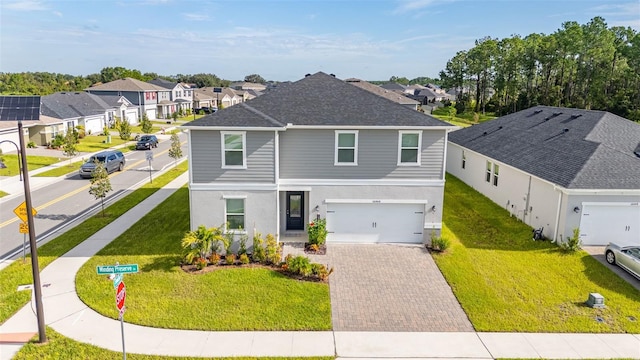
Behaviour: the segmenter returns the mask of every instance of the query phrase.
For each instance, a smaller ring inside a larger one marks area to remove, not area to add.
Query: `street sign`
[[[26,234],[30,233],[29,232],[28,224],[23,222],[19,224],[19,233]]]
[[[122,281],[123,277],[123,274],[115,274],[114,273],[113,282],[114,289],[118,289],[117,288]]]
[[[27,213],[26,202],[22,202],[19,206],[14,209],[14,213],[24,222],[27,222]],[[37,213],[37,211],[32,206],[32,214],[34,217]]]
[[[123,281],[121,281],[116,289],[116,299],[115,297],[117,309],[119,310],[121,316],[123,315],[126,296],[126,290],[125,285]]]
[[[145,156],[147,161],[152,161],[153,159],[153,151],[145,151]]]
[[[129,264],[127,265],[107,265],[97,266],[97,274],[100,275],[118,274],[133,273],[138,273],[138,264]]]
[[[213,90],[214,93],[220,93],[222,92],[222,88],[218,87],[214,87]]]

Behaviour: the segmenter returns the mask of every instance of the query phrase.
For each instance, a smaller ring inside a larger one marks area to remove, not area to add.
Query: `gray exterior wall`
[[[247,169],[222,169],[221,138],[220,131],[206,130],[190,130],[191,158],[192,183],[230,182],[261,183],[275,183],[275,133],[268,131],[246,131],[246,153]]]
[[[280,134],[280,178],[285,179],[434,179],[442,179],[444,155],[445,138],[446,134],[444,130],[422,130],[422,141],[421,166],[397,166],[399,132],[395,130],[358,130],[358,166],[334,166],[335,140],[335,130],[314,130],[290,129]]]

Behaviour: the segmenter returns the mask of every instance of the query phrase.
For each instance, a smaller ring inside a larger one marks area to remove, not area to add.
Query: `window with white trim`
[[[225,210],[226,230],[228,231],[241,230],[245,229],[245,198],[225,198]]]
[[[495,164],[494,164],[493,167],[493,184],[494,186],[498,186],[499,167],[499,165]]]
[[[485,180],[486,182],[490,182],[491,181],[492,169],[492,163],[489,161],[487,161],[486,164],[486,171]]]
[[[335,131],[335,152],[334,165],[357,165],[358,153],[358,131]]]
[[[222,168],[231,168],[246,169],[246,132],[221,132],[222,160]]]
[[[422,132],[416,131],[400,131],[399,134],[398,165],[403,166],[419,166],[421,159],[421,138]]]
[[[466,168],[466,154],[464,150],[462,152],[462,162],[461,166],[463,170],[464,169]]]

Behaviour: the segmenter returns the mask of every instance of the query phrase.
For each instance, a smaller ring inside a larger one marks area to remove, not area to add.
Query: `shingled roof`
[[[79,117],[102,114],[108,109],[113,108],[96,95],[85,92],[59,92],[41,97],[42,107],[42,114],[51,117],[61,119],[75,118]]]
[[[167,89],[163,87],[131,78],[125,78],[116,80],[106,83],[92,86],[84,90],[89,91],[130,91],[134,92],[151,91],[167,91]]]
[[[198,126],[229,127],[283,127],[289,124],[300,126],[394,126],[400,127],[453,126],[444,122],[347,83],[330,75],[319,72],[287,85],[277,88],[249,101],[222,110],[189,123],[187,127]]]
[[[640,189],[640,157],[633,153],[640,141],[640,125],[608,112],[543,106],[531,108],[450,133],[449,141],[548,181],[569,189]]]
[[[350,78],[345,80],[349,84],[359,87],[373,93],[386,98],[400,104],[407,105],[412,105],[416,106],[420,104],[420,102],[403,95],[396,92],[385,89],[377,85],[370,83],[366,81],[354,78]]]

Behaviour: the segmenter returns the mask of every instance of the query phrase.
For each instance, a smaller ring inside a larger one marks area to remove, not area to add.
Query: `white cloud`
[[[53,11],[53,14],[57,16],[62,18],[63,16],[63,14],[59,11]]]
[[[444,3],[455,1],[456,0],[403,0],[399,1],[399,5],[393,10],[392,14],[402,14],[411,12],[415,12],[430,7],[434,5],[440,5]],[[419,17],[422,16],[427,12],[419,12],[415,15]]]
[[[206,21],[210,19],[208,15],[207,14],[195,13],[183,13],[182,16],[188,21]]]
[[[48,9],[41,1],[33,0],[26,0],[22,1],[14,1],[3,4],[3,8],[12,10],[25,11],[40,11]]]

